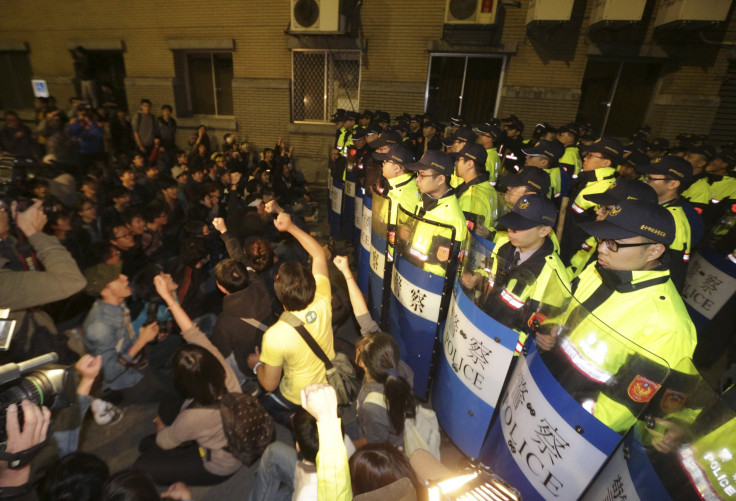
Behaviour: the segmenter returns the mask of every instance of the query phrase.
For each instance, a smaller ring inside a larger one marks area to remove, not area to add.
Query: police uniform
[[[563,280],[565,287],[569,286],[568,275],[555,249],[554,243],[550,237],[551,233],[544,240],[543,244],[522,259],[522,252],[508,240],[498,248],[490,275],[492,281],[491,292],[482,299],[481,307],[488,315],[521,334],[515,352],[520,353],[527,336],[525,331],[530,311],[535,311],[548,282],[558,276]],[[542,195],[530,194],[519,198],[511,212],[499,218],[499,223],[511,229],[524,230],[540,226],[553,226],[556,220],[557,212],[552,202]]]
[[[572,332],[558,341],[553,350],[543,355],[548,366],[558,376],[564,374],[567,389],[578,387],[578,395],[589,395],[593,415],[613,430],[623,433],[636,421],[635,416],[653,397],[660,385],[665,369],[651,370],[661,363],[656,357],[660,357],[673,369],[682,359],[692,357],[697,340],[695,330],[680,296],[670,278],[664,253],[660,263],[655,269],[624,271],[607,269],[596,263],[588,265],[572,285],[573,297],[582,305],[582,309],[573,310],[566,319]],[[669,212],[654,203],[636,200],[623,200],[604,220],[585,224],[584,230],[600,238],[617,239],[640,235],[666,245],[674,238],[675,225]],[[576,318],[584,317],[587,311],[604,324],[646,351],[633,352],[639,357],[631,357],[633,347],[601,333],[592,324],[577,324]],[[574,368],[574,373],[560,371],[562,367]]]
[[[559,161],[559,165],[566,171],[568,176],[573,179],[577,178],[582,168],[582,161],[579,150],[577,146],[568,146]]]
[[[566,215],[562,240],[562,260],[569,264],[570,259],[575,252],[582,247],[582,243],[587,239],[587,235],[577,226],[582,223],[593,221],[598,205],[586,199],[585,196],[604,192],[615,181],[615,166],[609,166],[581,172],[570,190],[570,197],[571,203]],[[601,138],[588,148],[589,152],[603,153],[614,158],[619,158],[622,151],[621,143],[613,138]]]
[[[497,194],[489,182],[489,174],[484,171],[479,173],[476,169],[476,174],[474,178],[466,182],[463,178],[456,176],[461,181],[455,188],[455,192],[466,220],[468,227],[472,230],[477,227],[491,227],[495,219],[497,211]],[[477,169],[482,169],[485,165],[485,149],[479,144],[472,142],[466,142],[459,152],[450,153],[449,156],[456,159],[462,157],[467,160],[472,160]]]

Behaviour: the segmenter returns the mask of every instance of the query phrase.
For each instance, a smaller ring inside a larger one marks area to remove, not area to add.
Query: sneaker
[[[91,408],[95,422],[99,425],[115,424],[121,420],[124,414],[124,411],[109,402],[99,399],[94,399],[91,404]]]

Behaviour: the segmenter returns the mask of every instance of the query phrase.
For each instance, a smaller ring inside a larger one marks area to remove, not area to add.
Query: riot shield
[[[387,285],[390,277],[391,269],[391,260],[388,259],[389,241],[393,239],[394,229],[389,223],[392,203],[391,199],[374,192],[373,198],[370,261],[369,298],[370,310],[373,318],[385,329],[385,321],[388,310],[387,302],[389,289]]]
[[[594,316],[575,300],[560,278],[556,276],[548,282],[543,293],[534,295],[540,300],[537,310],[529,320],[538,342],[527,343],[528,352],[518,360],[500,400],[497,418],[491,426],[480,454],[482,461],[521,492],[524,499],[578,499],[582,493],[657,392],[670,370],[665,361],[619,334]],[[546,351],[538,351],[537,345],[551,347]],[[544,342],[545,337],[552,340],[551,345]]]
[[[342,235],[345,240],[352,243],[353,239],[353,233],[355,209],[356,189],[357,177],[354,168],[354,161],[349,161],[346,171],[345,176],[342,210]]]
[[[359,180],[356,184],[354,203],[353,225],[352,232],[353,234],[352,239],[354,251],[355,264],[359,262],[360,244],[359,246],[362,226],[362,214],[364,202],[363,199],[365,195],[365,188],[361,187]]]
[[[360,245],[356,245],[356,252],[358,253],[357,266],[357,282],[363,295],[368,295],[368,291],[370,276],[370,254],[372,226],[372,194],[370,188],[364,192],[363,201],[363,209],[361,215]]]
[[[728,390],[721,398],[697,372],[691,360],[682,361],[671,373],[646,409],[637,425],[628,432],[623,441],[584,496],[584,500],[626,499],[632,501],[654,499],[660,500],[727,499],[736,496],[736,458],[736,414],[732,407],[734,401]]]
[[[333,165],[331,183],[329,187],[329,193],[330,203],[328,213],[328,222],[330,230],[330,235],[332,239],[339,240],[343,239],[342,232],[343,193],[344,187],[344,183],[342,176],[344,173],[344,165],[345,161],[343,157],[339,157]],[[343,163],[343,169],[338,168],[337,163]]]
[[[478,457],[482,443],[478,436],[478,431],[488,429],[516,350],[520,349],[519,341],[522,319],[529,314],[529,300],[535,279],[527,270],[519,268],[510,273],[508,263],[493,253],[494,244],[471,232],[459,279],[455,285],[442,340],[442,354],[437,364],[437,374],[433,386],[432,401],[439,423],[458,448],[470,457]],[[526,292],[515,295],[507,289]]]
[[[400,348],[402,359],[414,370],[414,393],[422,398],[427,398],[435,355],[439,346],[439,335],[443,328],[451,296],[449,286],[454,280],[459,245],[454,239],[456,230],[450,226],[421,218],[410,213],[400,206],[397,217],[395,254],[391,283],[389,331],[396,340]]]
[[[733,303],[732,299],[736,291],[736,264],[723,254],[718,252],[707,246],[703,246],[700,251],[694,253],[690,261],[682,295],[689,313],[695,326],[700,330],[708,325],[715,317],[729,302]]]

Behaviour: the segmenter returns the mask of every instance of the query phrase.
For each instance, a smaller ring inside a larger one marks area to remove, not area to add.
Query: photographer
[[[66,339],[58,334],[50,316],[38,307],[56,301],[67,298],[79,291],[87,284],[71,255],[56,238],[41,232],[47,221],[39,200],[24,211],[14,211],[14,222],[24,240],[17,239],[12,233],[11,207],[0,200],[0,307],[11,309],[8,320],[16,320],[15,335],[7,351],[0,354],[0,363],[21,360],[52,351],[58,351],[62,363],[73,362],[67,357],[72,354],[66,347]]]

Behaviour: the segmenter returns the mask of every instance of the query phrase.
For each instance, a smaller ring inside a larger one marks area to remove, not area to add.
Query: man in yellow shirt
[[[327,383],[325,365],[311,350],[296,329],[280,319],[264,333],[261,351],[249,356],[248,361],[263,388],[269,392],[262,399],[261,403],[275,420],[288,428],[291,416],[301,403],[300,391],[310,383]],[[293,223],[289,214],[281,212],[273,223],[279,231],[290,233],[312,257],[312,267],[311,272],[299,263],[289,262],[282,264],[274,282],[275,293],[285,310],[300,319],[305,327],[330,360],[335,357],[332,323],[331,290],[325,252],[316,240]]]

